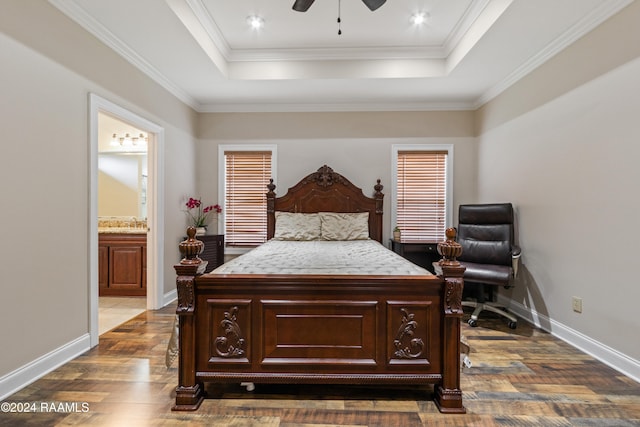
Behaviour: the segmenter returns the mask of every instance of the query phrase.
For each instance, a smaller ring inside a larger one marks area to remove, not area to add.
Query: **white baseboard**
[[[86,334],[78,338],[7,374],[0,378],[0,401],[11,395],[85,352],[91,348],[90,343],[90,335]],[[173,290],[163,295],[163,307],[169,304],[177,299],[177,290]]]
[[[163,297],[163,308],[177,299],[177,290],[175,289],[167,293],[165,293]]]
[[[539,328],[544,330],[556,337],[602,362],[614,369],[640,383],[640,362],[573,329],[521,304],[511,300],[501,295],[498,295],[497,302],[505,307],[514,314]]]
[[[90,349],[90,335],[86,334],[46,354],[31,362],[0,378],[0,401],[4,399],[52,371],[80,355]]]

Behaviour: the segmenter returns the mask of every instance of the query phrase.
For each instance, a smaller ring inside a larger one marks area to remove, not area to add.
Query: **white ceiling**
[[[359,0],[318,0],[304,13],[292,11],[292,0],[48,0],[54,5],[187,104],[201,112],[246,111],[320,111],[476,109],[628,4],[632,0],[389,0],[373,13]],[[410,15],[420,11],[429,13],[427,24],[417,28],[410,21]],[[263,29],[250,29],[246,17],[258,14],[266,21]],[[338,35],[338,4],[340,8],[342,34]]]

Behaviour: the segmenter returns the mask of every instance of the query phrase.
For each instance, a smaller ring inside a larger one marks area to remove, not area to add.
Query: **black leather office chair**
[[[494,302],[485,300],[487,294],[493,294],[487,286],[502,286],[506,288],[511,287],[517,274],[521,250],[514,242],[514,219],[512,203],[501,203],[498,204],[459,205],[459,223],[457,231],[457,241],[462,247],[462,254],[458,259],[466,269],[464,276],[465,291],[473,291],[475,300],[463,300],[462,305],[475,308],[468,323],[472,326],[477,326],[478,315],[483,310],[488,310],[503,316],[509,319],[509,327],[515,329],[517,325],[517,318],[498,307]]]

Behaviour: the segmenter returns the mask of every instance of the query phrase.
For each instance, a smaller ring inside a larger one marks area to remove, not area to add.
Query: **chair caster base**
[[[508,323],[508,327],[511,329],[516,329],[517,325],[517,322],[511,321]]]
[[[477,327],[478,325],[477,320],[473,319],[469,319],[467,323],[472,327]]]

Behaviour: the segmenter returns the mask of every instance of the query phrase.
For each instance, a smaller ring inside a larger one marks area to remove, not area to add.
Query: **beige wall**
[[[198,125],[198,138],[203,139],[234,140],[287,139],[293,140],[351,138],[406,138],[430,136],[455,137],[463,137],[474,136],[474,111],[430,111],[428,112],[325,112],[311,113],[307,112],[289,113],[217,113],[201,114]]]
[[[578,87],[607,72],[640,56],[640,44],[638,36],[638,18],[640,2],[634,1],[615,16],[601,24],[597,29],[587,34],[559,54],[547,61],[544,65],[534,70],[496,98],[477,111],[477,134],[481,134],[491,128],[528,112]]]
[[[609,347],[635,360],[636,378],[640,354],[637,332],[640,328],[640,319],[636,314],[640,294],[635,268],[637,247],[640,235],[636,224],[640,210],[638,194],[640,147],[640,42],[640,2],[635,2],[620,14],[604,24],[482,109],[480,116],[478,175],[480,201],[510,200],[515,203],[525,268],[521,280],[511,294],[516,309],[530,308],[540,315],[542,325],[570,340],[579,340],[586,347],[592,341]],[[572,312],[571,296],[583,297],[583,314]]]
[[[44,1],[3,0],[0,18],[0,122],[3,154],[0,158],[0,176],[3,207],[0,211],[0,261],[2,301],[0,341],[6,346],[0,361],[0,379],[52,352],[65,348],[89,333],[88,295],[89,159],[88,125],[89,93],[96,93],[163,127],[165,131],[165,157],[170,160],[165,168],[165,234],[161,237],[166,262],[164,292],[175,290],[175,276],[171,265],[179,259],[176,243],[184,230],[180,201],[184,194],[195,188],[193,126],[195,113]]]
[[[473,131],[475,125],[473,113],[468,111],[446,112],[379,112],[228,114],[211,113],[201,115],[198,131],[198,186],[209,201],[217,199],[217,169],[209,166],[217,164],[219,144],[277,144],[277,193],[282,195],[303,177],[326,164],[361,188],[365,194],[372,194],[377,179],[381,179],[386,195],[384,233],[386,239],[390,234],[391,206],[391,145],[396,144],[452,144],[454,148],[454,204],[475,202],[476,196],[476,146]]]

